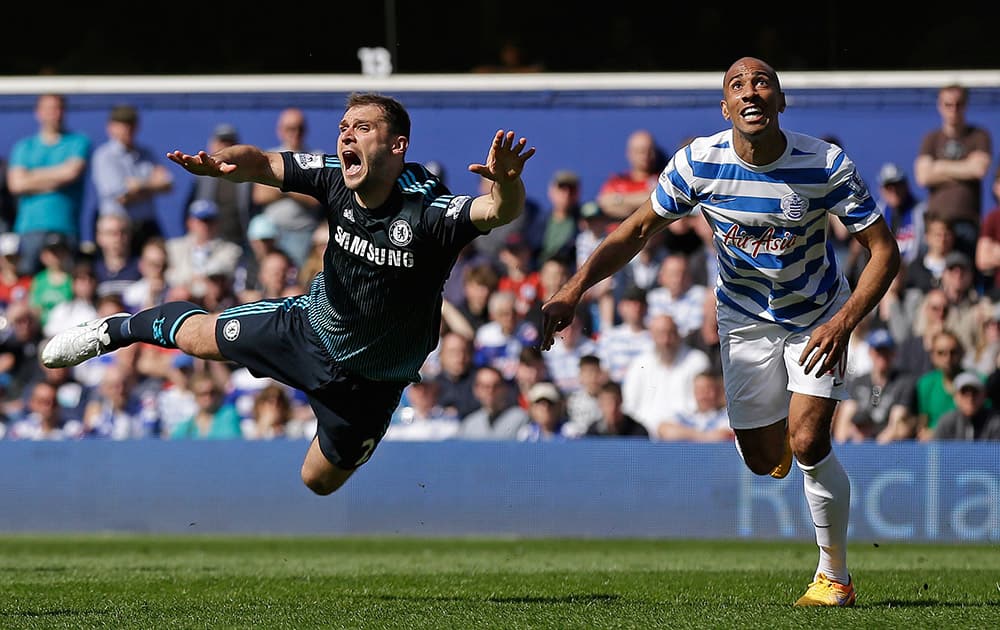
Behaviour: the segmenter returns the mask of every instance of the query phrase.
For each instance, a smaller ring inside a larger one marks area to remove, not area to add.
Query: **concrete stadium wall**
[[[446,167],[448,184],[454,192],[476,193],[478,182],[466,166],[484,160],[490,139],[498,128],[515,129],[539,149],[524,175],[529,196],[545,205],[547,180],[557,169],[572,168],[581,174],[584,199],[593,198],[604,178],[625,167],[624,148],[626,135],[639,127],[651,130],[668,153],[690,136],[711,133],[726,126],[719,109],[720,92],[714,76],[711,89],[529,90],[466,91],[387,90],[402,99],[410,109],[414,124],[409,159],[419,161],[437,160]],[[328,91],[156,93],[139,92],[70,94],[67,126],[90,136],[96,144],[104,141],[106,114],[115,103],[126,101],[137,105],[141,112],[140,142],[163,154],[176,148],[191,152],[204,147],[214,125],[224,122],[238,126],[243,141],[269,148],[276,142],[274,124],[279,111],[289,105],[302,106],[310,120],[309,143],[318,149],[335,151],[337,129],[347,92]],[[893,160],[910,172],[923,133],[940,124],[935,105],[936,87],[843,88],[795,88],[785,84],[789,107],[783,118],[784,127],[816,135],[836,134],[873,188],[880,164]],[[35,132],[34,94],[3,94],[0,89],[0,155],[6,156],[16,139]],[[973,87],[968,119],[989,129],[996,143],[1000,143],[1000,87]],[[175,236],[183,231],[182,202],[194,178],[173,165],[178,176],[178,187],[159,205]],[[984,208],[993,207],[988,185],[984,190]]]
[[[797,468],[783,481],[757,477],[746,470],[731,444],[688,444],[639,442],[622,439],[592,439],[566,443],[470,442],[449,441],[433,443],[383,442],[372,459],[337,494],[315,497],[300,483],[298,472],[307,442],[289,442],[0,442],[0,532],[114,532],[457,536],[812,539],[814,535]],[[856,541],[1000,542],[1000,443],[899,444],[891,445],[843,445],[836,451],[852,477],[852,537]]]

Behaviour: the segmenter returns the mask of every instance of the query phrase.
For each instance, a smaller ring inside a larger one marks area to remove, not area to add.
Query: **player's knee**
[[[331,494],[340,488],[344,483],[349,475],[338,474],[337,471],[318,470],[316,467],[311,467],[307,465],[303,465],[301,472],[301,478],[304,484],[314,493],[321,496],[326,496]]]
[[[776,458],[772,463],[769,458],[763,457],[748,457],[744,456],[744,462],[748,469],[756,475],[762,476],[770,474],[780,462],[780,458]]]

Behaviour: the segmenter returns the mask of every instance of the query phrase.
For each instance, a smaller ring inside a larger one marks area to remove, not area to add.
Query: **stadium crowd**
[[[36,104],[39,132],[14,144],[6,162],[0,206],[0,439],[312,439],[316,423],[304,394],[269,379],[256,378],[241,366],[192,358],[178,351],[139,343],[70,368],[46,369],[37,358],[47,339],[65,328],[111,313],[132,312],[169,300],[189,300],[212,311],[259,299],[300,295],[321,267],[329,232],[317,200],[258,185],[197,177],[183,206],[186,234],[168,239],[157,221],[157,197],[183,183],[157,155],[136,141],[140,113],[127,104],[111,109],[103,143],[64,129],[64,98],[42,94]],[[723,389],[713,287],[719,272],[709,226],[698,215],[674,222],[620,272],[590,290],[574,320],[548,352],[539,351],[541,307],[606,235],[649,196],[669,154],[647,130],[638,129],[625,140],[626,167],[603,182],[595,200],[581,200],[581,181],[570,165],[552,174],[543,201],[530,200],[521,218],[473,241],[463,252],[445,286],[440,342],[423,367],[421,381],[407,386],[385,437],[391,440],[561,440],[600,436],[631,436],[650,440],[732,441]],[[928,132],[913,163],[913,177],[900,164],[883,164],[873,188],[905,261],[891,290],[853,335],[847,371],[851,397],[837,409],[833,430],[837,442],[951,439],[1000,439],[1000,262],[1000,169],[990,183],[997,206],[984,212],[979,201],[993,165],[989,133],[964,119],[967,91],[947,85],[937,97],[942,127]],[[307,123],[301,110],[288,107],[277,118],[275,150],[318,151],[305,143]],[[864,261],[838,220],[831,217],[830,242],[852,286]],[[94,242],[80,242],[84,189],[89,176],[99,198]],[[206,151],[240,142],[236,128],[219,124]]]

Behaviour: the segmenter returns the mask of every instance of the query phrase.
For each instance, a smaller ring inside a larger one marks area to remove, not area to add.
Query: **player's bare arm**
[[[814,374],[818,378],[834,369],[845,355],[851,333],[866,314],[870,312],[883,297],[897,274],[900,263],[900,255],[896,241],[884,220],[879,220],[867,228],[853,235],[854,239],[870,253],[870,258],[860,276],[856,287],[842,309],[828,321],[815,329],[799,360],[800,365],[805,365],[806,373],[813,373],[813,369],[817,368]]]
[[[483,231],[508,223],[520,215],[524,208],[526,193],[521,176],[526,161],[535,154],[536,148],[526,148],[528,142],[523,137],[516,141],[514,132],[501,129],[496,132],[484,164],[470,164],[468,170],[492,181],[491,193],[474,198],[470,212],[471,220]]]
[[[284,163],[280,153],[263,151],[257,147],[249,145],[236,145],[222,149],[212,155],[202,150],[193,155],[177,150],[168,153],[166,157],[194,175],[203,176],[219,177],[236,182],[255,182],[271,186],[279,187],[283,181]]]
[[[644,247],[649,238],[674,221],[661,217],[653,209],[649,198],[610,234],[601,243],[573,276],[542,306],[543,322],[541,350],[551,349],[555,334],[572,322],[575,310],[584,293],[598,282],[618,271]]]

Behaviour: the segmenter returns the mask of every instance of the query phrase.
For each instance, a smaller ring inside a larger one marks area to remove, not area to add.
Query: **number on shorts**
[[[366,440],[361,444],[364,450],[361,457],[356,461],[355,466],[360,466],[367,462],[372,455],[375,444],[375,440],[372,438]]]

